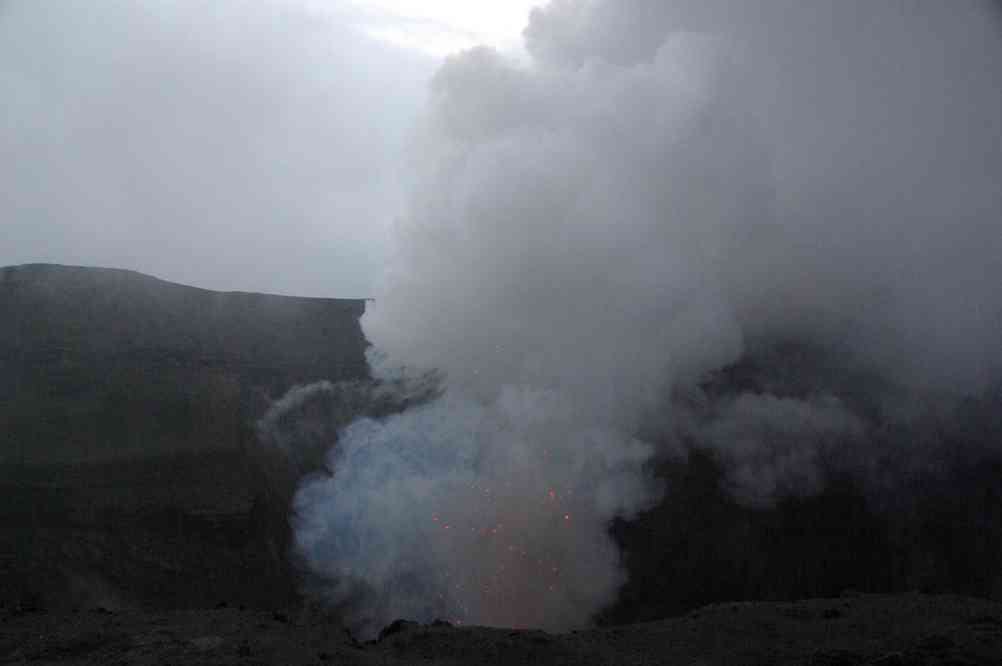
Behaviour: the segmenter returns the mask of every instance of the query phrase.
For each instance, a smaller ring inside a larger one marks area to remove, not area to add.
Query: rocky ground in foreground
[[[892,596],[864,595],[786,603],[748,603],[711,605],[676,619],[553,635],[538,631],[393,623],[376,642],[357,642],[335,619],[321,611],[264,611],[221,606],[213,610],[161,612],[111,611],[99,608],[59,614],[24,608],[7,608],[0,611],[0,664],[413,664],[526,664],[634,664],[735,665],[793,664],[834,666],[868,664],[885,666],[994,665],[1002,664],[1002,604],[962,597],[913,594]]]

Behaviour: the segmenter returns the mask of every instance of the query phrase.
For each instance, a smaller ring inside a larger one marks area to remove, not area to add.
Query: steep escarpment
[[[0,268],[0,381],[0,462],[25,464],[104,460],[180,451],[239,447],[241,426],[260,416],[270,399],[278,397],[290,386],[319,379],[357,379],[365,376],[364,339],[358,323],[365,301],[290,297],[245,293],[222,293],[169,283],[130,271],[42,265]]]
[[[295,595],[294,577],[287,563],[287,509],[284,492],[274,487],[272,466],[282,462],[259,447],[253,428],[270,404],[294,385],[320,380],[356,380],[366,378],[365,343],[359,324],[365,301],[214,292],[170,283],[129,271],[45,265],[0,268],[0,443],[0,491],[6,499],[0,513],[0,587],[3,597],[51,606],[104,605],[199,607],[222,599],[268,605]]]

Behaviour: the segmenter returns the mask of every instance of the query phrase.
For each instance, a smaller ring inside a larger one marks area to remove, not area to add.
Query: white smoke
[[[595,423],[559,393],[522,387],[505,389],[496,401],[487,404],[451,392],[437,401],[380,422],[360,419],[344,431],[329,460],[332,476],[307,480],[296,497],[297,544],[311,570],[333,582],[331,593],[335,601],[349,604],[360,591],[364,595],[351,606],[356,625],[368,634],[396,616],[429,621],[438,617],[479,624],[564,629],[585,623],[593,611],[612,601],[623,581],[617,550],[603,528],[616,515],[629,515],[649,502],[655,494],[640,472],[652,447]]]
[[[370,629],[399,615],[428,620],[439,614],[468,622],[564,628],[581,624],[613,599],[624,577],[607,529],[611,519],[641,511],[659,496],[645,466],[687,415],[669,413],[669,394],[739,359],[750,341],[805,339],[905,384],[961,394],[975,391],[996,376],[1002,357],[996,338],[1002,324],[998,178],[1002,153],[976,144],[1002,123],[1002,97],[988,72],[1000,55],[979,4],[944,7],[930,3],[770,2],[558,1],[534,12],[526,36],[533,63],[519,66],[484,48],[449,59],[432,83],[432,105],[417,152],[420,177],[383,286],[363,319],[366,336],[386,358],[378,373],[398,365],[443,371],[447,390],[440,399],[389,419],[359,421],[342,431],[328,459],[329,474],[306,481],[296,499],[297,548],[335,601],[349,609],[356,624]],[[721,452],[736,496],[761,504],[784,492],[810,493],[823,484],[817,457],[834,446],[859,444],[864,426],[838,399],[822,394],[791,398],[765,393],[728,398],[697,431],[703,445]]]
[[[856,445],[864,432],[864,425],[858,417],[850,412],[834,396],[821,396],[813,399],[803,400],[766,394],[743,394],[734,399],[726,400],[700,435],[704,445],[718,451],[729,475],[732,495],[749,505],[769,504],[777,497],[810,495],[823,488],[825,471],[822,457],[828,447]]]

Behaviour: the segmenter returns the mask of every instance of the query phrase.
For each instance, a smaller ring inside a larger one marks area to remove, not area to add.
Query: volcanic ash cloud
[[[490,405],[450,393],[432,403],[382,421],[360,420],[348,427],[330,460],[333,477],[318,477],[303,486],[296,499],[298,548],[313,572],[332,583],[327,593],[351,612],[357,628],[368,634],[396,616],[428,621],[439,618],[474,624],[565,629],[585,623],[592,612],[613,600],[622,581],[617,550],[604,529],[613,516],[626,515],[649,502],[654,490],[641,473],[651,447],[589,422],[557,393],[509,387]]]
[[[534,13],[526,36],[533,63],[523,67],[483,48],[448,59],[432,83],[430,110],[415,148],[416,188],[397,230],[395,257],[362,325],[378,356],[376,374],[437,369],[445,377],[442,397],[387,419],[357,421],[341,432],[327,459],[327,474],[307,479],[295,501],[296,544],[321,594],[346,610],[355,625],[369,631],[399,616],[558,629],[582,624],[614,598],[624,576],[607,526],[652,505],[660,494],[647,469],[655,454],[678,449],[686,410],[675,410],[670,395],[684,389],[699,397],[701,379],[741,358],[746,346],[789,340],[830,351],[908,388],[961,394],[980,390],[1002,365],[995,339],[1002,316],[997,290],[1002,239],[997,226],[999,156],[979,148],[971,127],[998,127],[1002,101],[984,60],[999,56],[972,4],[963,10],[926,8],[937,16],[919,21],[899,8],[860,2],[774,3],[746,16],[747,2],[556,2]],[[826,451],[863,442],[864,424],[835,396],[738,395],[702,409],[690,430],[725,463],[737,499],[767,505],[779,492],[813,493],[824,484],[818,461]],[[943,39],[956,47],[940,58]],[[865,9],[869,30],[857,29]]]
[[[582,624],[614,599],[623,579],[620,557],[606,530],[615,516],[629,517],[658,499],[659,489],[646,468],[655,449],[636,435],[646,415],[663,397],[669,375],[733,359],[741,346],[733,323],[715,295],[713,277],[697,270],[701,254],[713,252],[712,239],[681,252],[684,230],[665,224],[657,212],[667,194],[662,182],[636,180],[637,169],[654,168],[691,136],[706,95],[704,70],[712,45],[703,40],[675,40],[647,67],[545,73],[519,68],[487,50],[469,52],[447,63],[434,82],[435,104],[422,148],[429,169],[400,232],[397,259],[382,291],[363,319],[366,335],[384,357],[378,367],[436,368],[445,374],[445,395],[431,403],[381,421],[361,420],[343,431],[328,461],[331,474],[305,482],[296,499],[297,546],[312,572],[328,583],[327,595],[350,610],[357,625],[372,628],[400,616],[428,620],[439,616],[471,623],[564,629]],[[646,127],[644,138],[624,143],[624,134]],[[652,103],[635,105],[638,94]],[[734,206],[722,197],[717,207]]]

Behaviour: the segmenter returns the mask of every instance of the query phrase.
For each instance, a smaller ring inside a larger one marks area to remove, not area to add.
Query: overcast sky
[[[11,0],[0,2],[0,154],[0,265],[47,262],[130,268],[170,280],[215,289],[349,297],[369,295],[385,261],[390,228],[401,209],[407,180],[404,156],[407,139],[422,110],[428,81],[446,54],[484,42],[514,53],[532,2],[377,0],[175,0],[170,2],[65,0],[57,3]]]

